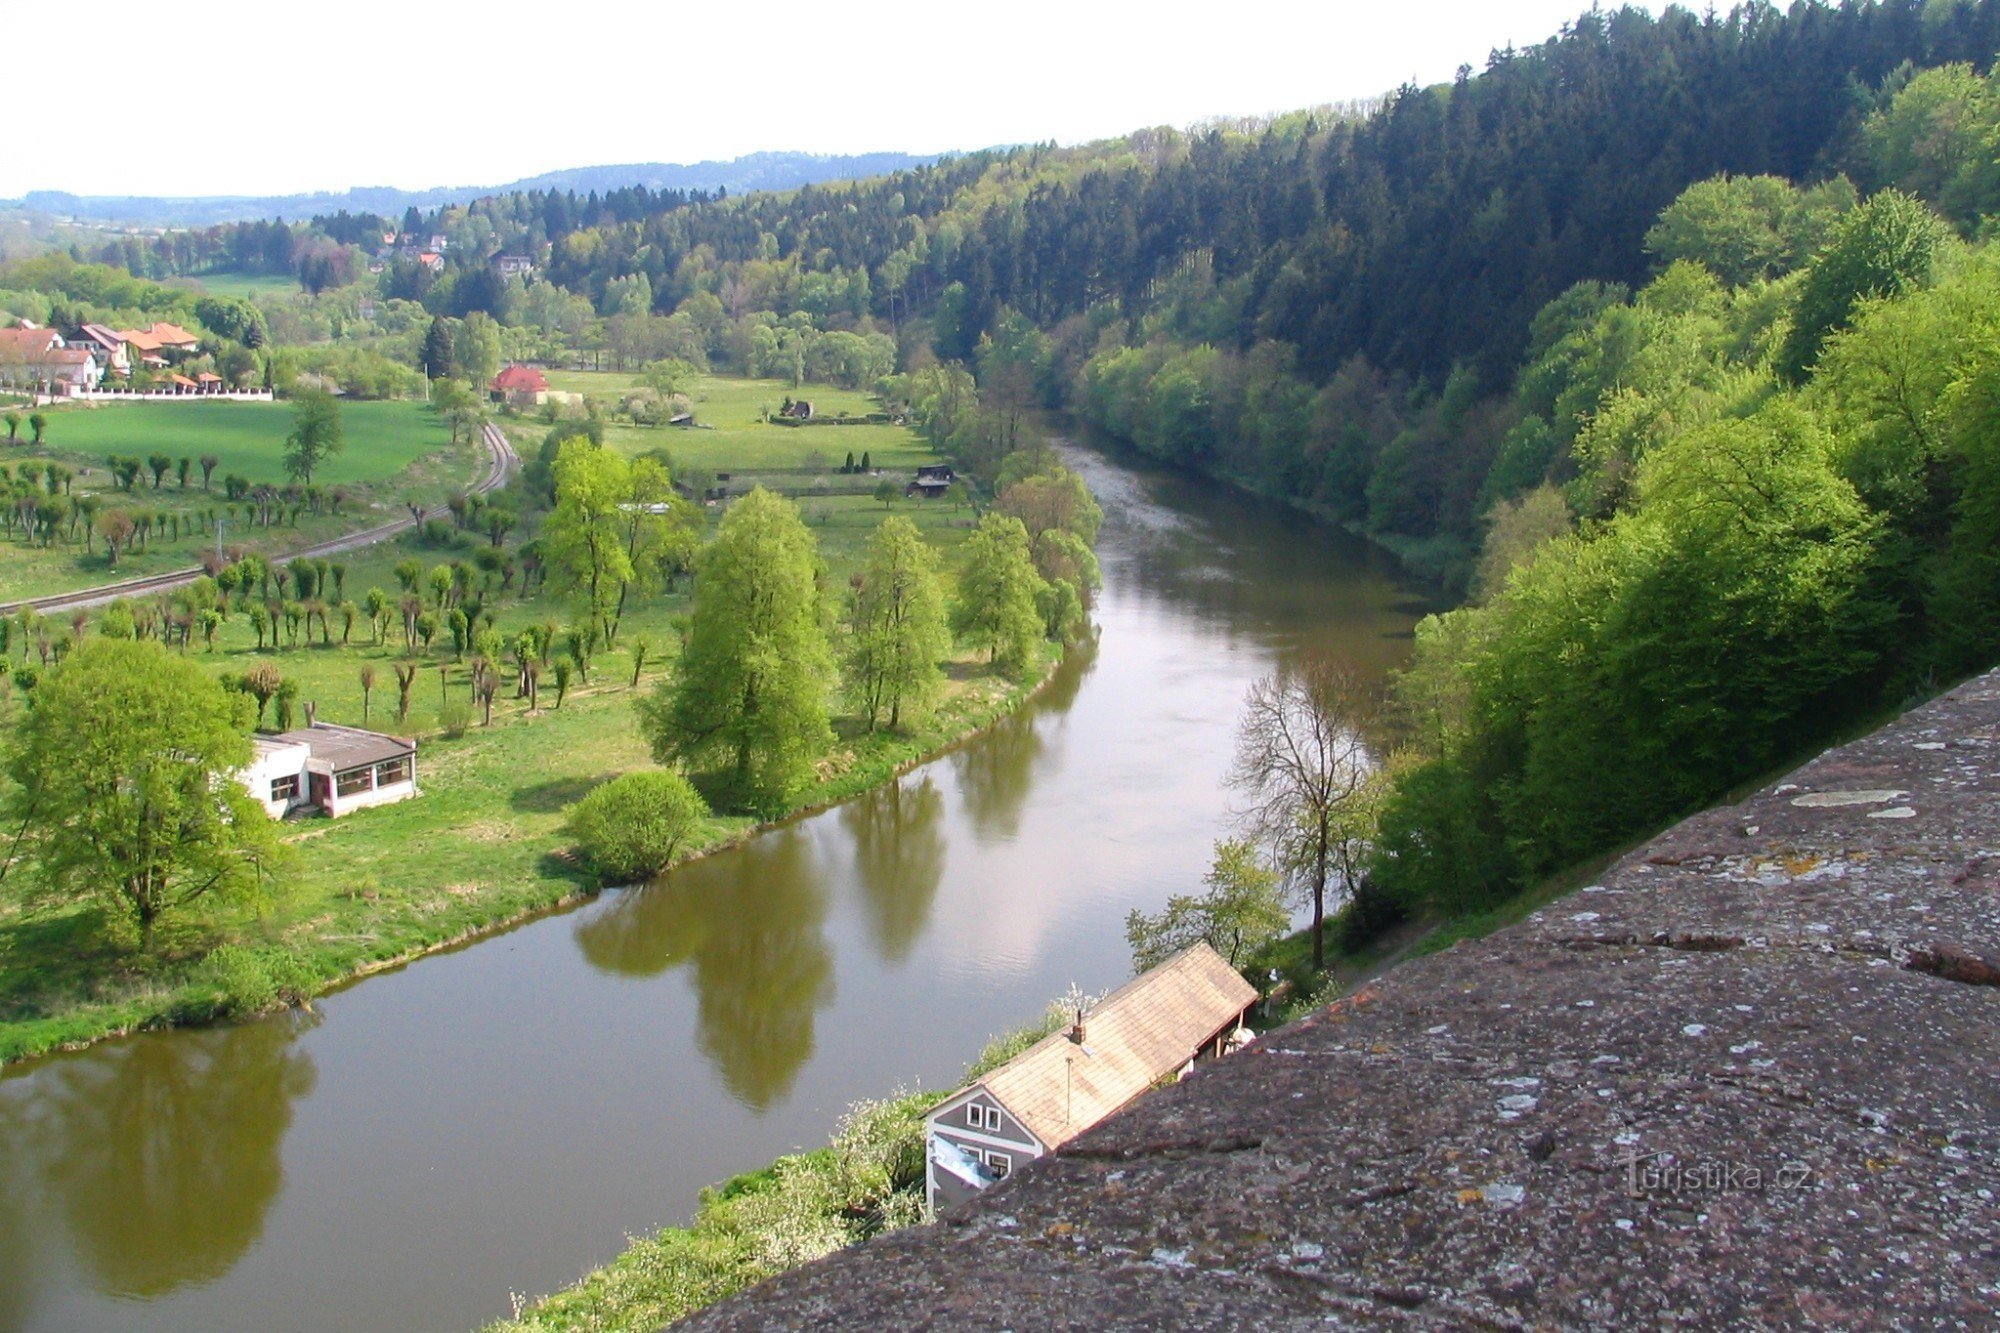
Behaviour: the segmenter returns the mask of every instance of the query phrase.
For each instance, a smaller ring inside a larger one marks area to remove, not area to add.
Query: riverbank
[[[632,697],[653,684],[611,658],[593,668],[597,685],[572,690],[561,708],[545,708],[455,737],[432,735],[420,747],[421,798],[336,821],[315,819],[292,825],[286,838],[301,860],[295,884],[261,917],[227,915],[181,924],[149,958],[111,942],[94,908],[43,918],[23,918],[12,904],[0,909],[0,1066],[139,1030],[240,1019],[298,1004],[382,971],[495,934],[592,896],[597,888],[569,855],[562,827],[569,806],[597,783],[650,764],[629,710]],[[955,661],[946,700],[922,727],[902,735],[843,727],[838,748],[821,763],[821,778],[776,820],[712,817],[675,865],[733,848],[766,829],[855,797],[967,742],[1019,710],[1056,675],[1064,654],[1049,644],[1034,673],[1018,684],[986,672],[969,660]]]
[[[885,1098],[850,1105],[824,1148],[781,1156],[768,1166],[703,1190],[693,1220],[633,1240],[620,1255],[560,1291],[529,1301],[516,1295],[514,1319],[491,1324],[483,1333],[647,1333],[756,1283],[877,1235],[924,1221],[924,1116],[950,1089],[928,1092],[897,1090]],[[1053,1001],[1038,1020],[992,1037],[954,1086],[961,1086],[987,1074],[1070,1020],[1069,1001]]]

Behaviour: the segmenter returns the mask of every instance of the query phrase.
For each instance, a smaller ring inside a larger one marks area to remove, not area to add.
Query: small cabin
[[[241,780],[275,819],[308,809],[317,809],[334,818],[363,808],[396,802],[416,795],[416,742],[358,728],[316,722],[306,728],[253,738],[253,759]]]
[[[934,1210],[953,1207],[1113,1115],[1162,1080],[1186,1076],[1198,1061],[1226,1055],[1251,1039],[1242,1023],[1258,1000],[1257,992],[1217,953],[1204,942],[1187,949],[1121,987],[1068,1028],[1052,1035],[943,1101],[926,1116],[926,1198]]]
[[[791,402],[788,406],[782,407],[782,415],[792,419],[803,421],[812,419],[814,412],[812,402],[802,399]]]

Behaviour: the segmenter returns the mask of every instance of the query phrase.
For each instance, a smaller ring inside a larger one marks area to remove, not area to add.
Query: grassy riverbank
[[[634,1240],[622,1254],[571,1286],[518,1308],[515,1319],[491,1325],[486,1333],[643,1333],[714,1303],[741,1289],[871,1236],[924,1220],[923,1116],[946,1094],[897,1092],[885,1099],[851,1105],[825,1148],[779,1158],[769,1166],[703,1191],[692,1221]],[[967,1083],[996,1068],[1069,1020],[1074,1002],[1066,997],[1051,1004],[1038,1021],[991,1038],[961,1080]]]
[[[311,819],[286,827],[298,863],[278,896],[261,914],[241,909],[185,919],[165,932],[151,956],[134,951],[93,904],[29,916],[12,904],[0,904],[0,1063],[136,1029],[236,1017],[308,998],[361,976],[512,924],[590,892],[593,884],[569,857],[563,824],[568,807],[598,783],[651,764],[630,706],[659,672],[651,664],[635,690],[628,651],[599,657],[589,686],[573,688],[558,710],[546,685],[541,710],[497,713],[493,727],[473,726],[456,740],[435,732],[423,738],[419,760],[422,798],[335,821]],[[1022,705],[1045,674],[1016,685],[963,660],[955,663],[946,701],[922,726],[908,733],[870,732],[843,718],[837,748],[821,764],[822,778],[795,801],[792,816],[849,798],[983,730]],[[682,861],[738,842],[761,826],[745,816],[709,819]],[[359,722],[359,688],[327,690],[320,717]],[[394,687],[385,652],[375,702],[377,725],[393,719]],[[431,669],[417,683],[433,702],[439,695],[439,672]],[[446,669],[453,697],[465,691]]]
[[[297,855],[270,903],[192,913],[163,925],[154,951],[145,954],[93,901],[31,911],[0,896],[0,1063],[145,1027],[236,1017],[303,1000],[360,976],[514,923],[588,893],[593,884],[569,856],[562,827],[569,807],[600,782],[651,765],[630,704],[673,666],[680,621],[692,603],[684,586],[630,611],[614,648],[600,652],[558,704],[552,672],[543,672],[538,709],[504,691],[486,727],[472,707],[470,668],[444,634],[421,653],[407,718],[398,719],[395,663],[410,659],[393,627],[379,644],[365,615],[346,631],[336,614],[327,633],[265,641],[240,610],[223,623],[212,646],[197,644],[190,656],[224,678],[240,678],[253,664],[273,666],[322,719],[418,736],[421,798],[338,821],[310,820],[287,825],[286,840]],[[1033,689],[998,677],[968,655],[950,663],[946,695],[936,713],[909,733],[869,732],[854,718],[836,718],[837,743],[793,814],[852,797],[979,731],[1018,707]],[[829,589],[843,588],[889,507],[862,495],[834,495],[809,507]],[[484,538],[454,548],[424,547],[410,535],[340,561],[345,599],[359,602],[370,587],[397,591],[396,563],[415,557],[426,569],[483,551]],[[527,627],[558,625],[567,617],[560,601],[494,586],[489,576],[486,604],[507,641]],[[947,506],[895,503],[948,558],[970,531],[971,516]],[[808,431],[743,422],[738,428],[777,437],[760,448],[779,464],[778,443],[804,468],[816,449]],[[758,826],[748,817],[715,817],[682,856],[697,856],[746,837]],[[0,732],[24,705],[12,683],[0,677]],[[715,394],[746,402],[764,388],[716,382]],[[1051,646],[1029,679],[1044,680],[1059,656]],[[545,427],[510,422],[525,444]],[[22,637],[15,665],[32,665]],[[373,672],[373,693],[363,692],[362,672]],[[634,649],[650,646],[641,672]],[[515,541],[533,534],[532,516]]]

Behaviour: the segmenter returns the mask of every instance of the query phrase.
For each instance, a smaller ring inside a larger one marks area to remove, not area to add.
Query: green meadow
[[[140,456],[163,452],[174,457],[211,455],[221,460],[215,481],[233,471],[258,482],[284,483],[284,442],[293,425],[293,408],[288,402],[210,402],[82,404],[49,409],[46,446],[103,459],[115,454]],[[449,444],[449,432],[440,418],[418,402],[343,402],[341,414],[345,446],[314,475],[316,485],[346,485],[383,481]]]
[[[446,425],[422,403],[358,402],[342,405],[344,450],[314,475],[316,485],[339,486],[350,495],[340,512],[307,513],[268,528],[252,527],[246,507],[227,502],[223,479],[234,473],[256,483],[285,484],[281,452],[293,418],[289,404],[214,402],[71,406],[49,409],[45,441],[39,449],[24,442],[0,447],[0,467],[24,477],[52,462],[76,472],[69,491],[73,497],[96,496],[102,509],[170,516],[168,527],[120,557],[114,569],[102,544],[77,537],[48,546],[33,544],[20,529],[0,535],[0,602],[59,592],[186,567],[216,544],[210,516],[222,525],[226,543],[277,555],[404,515],[406,500],[432,506],[463,490],[480,472],[481,449],[472,442],[452,446]],[[118,455],[220,460],[206,492],[197,461],[184,488],[171,468],[156,488],[150,470],[143,471],[131,492],[119,488],[106,463]]]
[[[420,653],[407,716],[399,717],[395,662],[411,660],[397,623],[379,644],[364,614],[346,632],[336,611],[328,644],[317,635],[260,648],[247,614],[233,608],[210,649],[197,641],[188,654],[221,677],[240,677],[254,663],[269,663],[298,688],[298,726],[309,701],[319,718],[419,737],[419,799],[333,821],[309,818],[286,827],[296,858],[271,903],[186,915],[164,932],[154,956],[139,955],[92,903],[30,912],[0,899],[0,1062],[135,1027],[227,1017],[316,993],[344,980],[563,902],[590,887],[567,853],[563,827],[568,808],[599,782],[651,764],[630,704],[670,670],[691,596],[686,582],[628,611],[615,648],[599,653],[558,704],[553,671],[542,672],[537,708],[504,684],[487,726],[473,703],[471,671],[444,632]],[[870,733],[853,717],[836,718],[838,743],[800,809],[853,796],[1013,710],[1031,688],[1003,680],[968,653],[952,663],[943,705],[918,730]],[[945,556],[948,583],[975,516],[946,503],[903,500],[886,504],[856,493],[805,498],[800,508],[820,547],[827,597],[838,602],[871,534],[889,511],[910,515]],[[850,430],[767,426],[756,416],[765,385],[709,380],[705,401],[725,407],[732,426],[715,431],[721,472],[742,469],[719,445],[731,439],[775,470],[806,467],[820,437]],[[399,596],[394,565],[413,556],[428,568],[472,557],[486,542],[466,536],[458,547],[424,546],[408,535],[337,558],[345,599],[360,603],[372,586]],[[486,604],[507,641],[531,625],[566,625],[568,608],[558,595],[527,598],[488,575]],[[886,450],[904,470],[933,456],[906,427],[880,427]],[[754,826],[745,817],[715,817],[690,855],[743,836]],[[533,417],[502,419],[527,455],[549,428]],[[24,705],[11,681],[0,675],[0,731]],[[530,515],[508,540],[509,552],[533,537],[539,515]],[[641,431],[671,448],[703,431]],[[643,640],[650,649],[641,670],[633,652]],[[803,390],[839,402],[837,392]]]

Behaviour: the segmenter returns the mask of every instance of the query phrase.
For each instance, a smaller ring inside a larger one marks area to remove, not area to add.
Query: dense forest
[[[907,402],[945,447],[1004,454],[1026,408],[1062,406],[1154,455],[1259,489],[1370,534],[1468,599],[1465,609],[1428,621],[1398,693],[1404,738],[1376,852],[1375,881],[1405,898],[1470,909],[1711,799],[1843,726],[1991,661],[2000,622],[2000,356],[1994,355],[2000,259],[1985,242],[2000,196],[1999,0],[1891,0],[1710,12],[1591,11],[1539,46],[1496,53],[1446,86],[1400,89],[1377,105],[964,156],[858,183],[749,195],[515,193],[395,219],[336,217],[124,242],[93,258],[159,277],[223,261],[296,271],[318,292],[307,315],[413,365],[450,324],[496,356],[679,362],[867,387]],[[381,232],[449,241],[441,273],[383,254],[367,307],[341,294],[365,275]],[[500,252],[532,257],[536,274],[502,279],[489,260]]]

